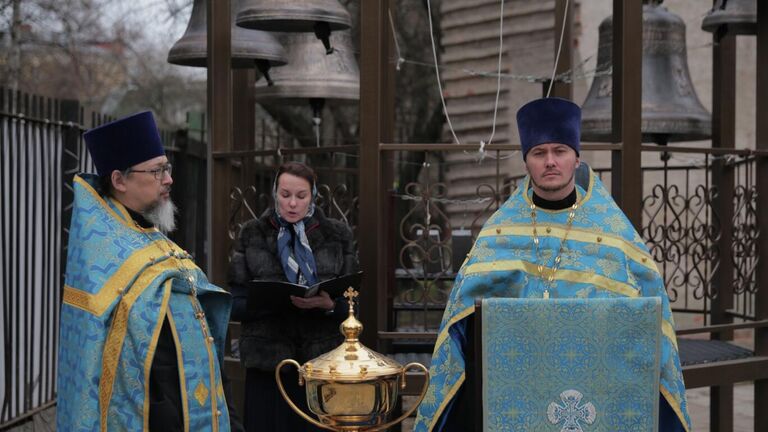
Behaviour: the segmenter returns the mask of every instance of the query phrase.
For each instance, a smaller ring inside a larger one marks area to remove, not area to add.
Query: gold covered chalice
[[[346,340],[338,347],[302,365],[292,359],[285,359],[278,364],[275,373],[280,392],[291,408],[307,421],[317,426],[328,430],[350,432],[369,432],[387,429],[405,419],[416,409],[426,393],[429,382],[428,369],[420,363],[410,363],[404,366],[393,360],[362,345],[358,339],[364,327],[354,316],[354,299],[359,294],[350,287],[343,296],[349,298],[349,316],[339,327]],[[426,377],[418,402],[409,411],[392,421],[386,421],[395,408],[399,391],[406,387],[406,371],[412,368],[422,369]],[[299,385],[306,385],[306,395],[310,411],[318,417],[319,421],[300,410],[287,395],[282,383],[280,373],[282,367],[287,364],[293,364],[299,371]]]

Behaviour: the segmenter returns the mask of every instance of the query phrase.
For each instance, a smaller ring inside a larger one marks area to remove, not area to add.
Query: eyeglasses
[[[163,180],[166,172],[170,177],[172,174],[172,164],[168,163],[159,168],[151,170],[140,170],[128,169],[126,173],[136,172],[139,173],[149,173],[153,174],[154,178],[158,180]]]

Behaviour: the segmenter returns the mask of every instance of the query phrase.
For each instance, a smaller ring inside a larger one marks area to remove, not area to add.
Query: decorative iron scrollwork
[[[683,189],[678,185],[667,183],[653,185],[650,194],[643,198],[643,211],[646,223],[642,228],[641,233],[647,244],[652,255],[661,268],[671,303],[676,303],[682,294],[683,307],[688,307],[690,301],[712,300],[718,293],[713,289],[712,280],[720,258],[719,250],[717,244],[721,232],[718,219],[712,210],[712,203],[717,195],[717,189],[706,184],[691,187],[688,181],[690,174],[685,174],[686,183]]]

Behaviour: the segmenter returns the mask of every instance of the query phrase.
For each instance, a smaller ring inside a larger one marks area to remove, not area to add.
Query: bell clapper
[[[309,102],[313,112],[312,117],[313,127],[315,134],[317,147],[320,147],[320,127],[322,123],[322,111],[324,106],[325,100],[324,98],[310,98]]]
[[[255,61],[257,70],[261,73],[267,82],[267,86],[273,86],[274,82],[271,78],[269,74],[269,70],[271,69],[271,65],[269,61],[260,59]]]
[[[335,51],[330,42],[331,29],[329,23],[324,21],[317,21],[314,26],[314,32],[317,38],[317,39],[321,40],[325,48],[326,55],[330,55]]]

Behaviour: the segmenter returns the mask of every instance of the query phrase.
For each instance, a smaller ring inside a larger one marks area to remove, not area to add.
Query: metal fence
[[[0,89],[0,195],[2,199],[0,210],[0,263],[2,287],[2,340],[4,354],[0,361],[3,373],[0,379],[2,394],[1,426],[44,408],[55,401],[56,383],[56,357],[59,308],[66,241],[67,207],[71,205],[71,189],[66,188],[66,181],[76,171],[88,169],[90,164],[78,139],[82,131],[81,112],[76,103],[54,100]]]
[[[77,101],[51,99],[0,88],[0,304],[2,328],[0,332],[0,342],[4,348],[0,363],[0,430],[22,422],[39,412],[55,404],[58,328],[61,294],[63,285],[69,224],[73,201],[72,179],[76,173],[96,171],[82,139],[82,132],[88,128],[110,121],[111,117],[97,113],[87,113]],[[185,150],[176,146],[176,137],[187,135],[160,131],[171,158],[181,165],[181,172],[190,171],[185,162]],[[198,189],[192,189],[191,194],[200,193]]]
[[[755,320],[757,243],[755,176],[755,155],[747,150],[721,151],[713,155],[710,149],[687,149],[685,153],[665,153],[662,148],[646,147],[644,153],[662,156],[643,166],[642,226],[639,231],[663,275],[674,312],[694,314],[702,324],[729,319]],[[423,149],[388,153],[386,163],[396,175],[394,185],[387,193],[393,210],[387,216],[390,235],[381,249],[386,251],[392,271],[386,289],[389,303],[384,306],[388,332],[434,332],[439,325],[443,309],[455,275],[483,223],[513,191],[523,176],[509,176],[501,154],[487,158],[480,165],[495,166],[496,175],[456,199],[455,185],[443,178],[445,164],[440,159],[449,151],[463,151],[445,145],[434,151],[424,144]],[[256,216],[269,205],[270,180],[262,181],[259,176],[235,176],[231,197],[230,234],[233,238],[241,222]],[[345,177],[325,176],[321,207],[341,218],[357,221],[358,207],[354,189],[356,176],[354,170]],[[227,154],[243,168],[262,156],[275,154],[265,151]],[[316,149],[293,149],[280,157],[299,159],[310,157]],[[610,191],[611,187],[611,168],[597,165],[594,169]],[[349,155],[356,152],[353,147],[322,148],[326,154]],[[406,183],[401,175],[418,159],[418,174]],[[329,164],[316,167],[320,173],[338,170],[331,156],[324,161]],[[260,165],[254,170],[267,175],[273,171],[274,164]],[[457,225],[456,208],[463,208]],[[714,302],[723,310],[712,311]],[[591,151],[596,156],[609,151]],[[357,222],[349,224],[358,230]]]

